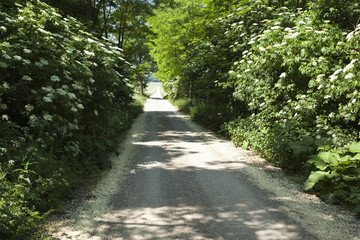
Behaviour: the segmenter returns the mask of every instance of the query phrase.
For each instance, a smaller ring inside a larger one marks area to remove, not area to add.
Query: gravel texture
[[[70,205],[68,213],[49,222],[48,226],[49,234],[56,239],[265,239],[295,239],[360,240],[360,221],[356,219],[348,212],[338,207],[324,204],[317,197],[301,192],[301,186],[293,182],[277,168],[273,167],[252,152],[233,147],[232,143],[217,138],[194,123],[177,111],[166,101],[162,99],[159,89],[145,105],[145,113],[138,118],[130,132],[127,140],[119,150],[120,156],[112,156],[113,167],[99,182],[93,190],[85,192]]]

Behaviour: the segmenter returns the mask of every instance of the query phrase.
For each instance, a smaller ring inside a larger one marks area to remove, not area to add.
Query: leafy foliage
[[[360,142],[354,142],[347,145],[343,148],[334,149],[329,151],[322,151],[316,155],[312,156],[306,163],[306,167],[313,170],[304,185],[304,191],[314,191],[319,194],[321,198],[330,203],[342,203],[354,207],[354,213],[359,214],[360,212]]]
[[[236,144],[254,149],[271,162],[288,170],[308,176],[309,168],[302,168],[310,157],[318,153],[320,147],[327,150],[341,148],[354,141],[359,141],[360,119],[359,104],[359,48],[360,26],[358,22],[360,7],[357,1],[245,1],[198,0],[192,3],[175,1],[176,5],[168,6],[169,12],[158,11],[151,21],[157,34],[154,39],[153,54],[158,63],[159,69],[158,75],[164,83],[170,97],[174,99],[190,98],[192,100],[181,100],[191,116],[198,121],[230,136]],[[341,188],[348,193],[353,192],[345,181],[347,188]]]
[[[0,139],[1,154],[0,159],[1,194],[0,201],[0,216],[1,234],[23,239],[30,236],[41,214],[52,208],[59,207],[62,200],[71,198],[71,189],[85,176],[99,170],[111,166],[106,155],[117,146],[121,133],[125,132],[132,120],[141,109],[132,103],[132,90],[123,74],[125,63],[121,50],[113,47],[107,43],[82,30],[84,26],[72,17],[64,18],[53,9],[40,1],[27,1],[25,5],[8,6],[0,5],[0,127],[1,134]]]

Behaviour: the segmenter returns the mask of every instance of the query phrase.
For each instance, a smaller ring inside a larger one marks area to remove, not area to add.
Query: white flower
[[[301,34],[298,32],[296,32],[294,33],[288,37],[288,38],[292,39],[297,37],[297,36]]]
[[[261,107],[265,105],[265,102],[264,102],[260,104],[260,108]]]
[[[256,43],[254,42],[256,41],[251,41],[247,43],[250,45]]]
[[[354,37],[354,32],[350,32],[347,36],[346,38],[348,42],[349,41]]]
[[[66,93],[63,89],[59,88],[57,89],[56,90],[56,91],[58,94],[63,96],[67,94]]]
[[[358,59],[354,59],[349,63],[352,64],[353,64],[358,61]]]
[[[84,53],[89,56],[95,56],[95,53],[93,52],[89,52],[91,51],[84,50]]]
[[[320,90],[323,86],[321,83],[318,87],[318,90]]]
[[[14,60],[21,61],[22,60],[21,56],[16,55],[12,58],[14,58]]]
[[[356,103],[357,99],[355,98],[350,102],[352,103]]]
[[[243,72],[247,73],[245,72],[250,72],[252,70],[249,69],[247,69]]]
[[[339,77],[335,75],[331,75],[330,78],[330,82],[332,82],[338,78]]]
[[[250,60],[249,59],[248,64],[252,64],[253,62],[254,61]]]
[[[37,30],[42,33],[46,34],[50,34],[51,33],[41,28],[38,28]]]
[[[12,45],[8,42],[4,42],[1,44],[5,47],[10,48],[11,46]]]
[[[22,78],[22,80],[31,81],[33,80],[30,76],[26,75],[25,74]]]
[[[319,74],[317,77],[316,81],[319,82],[321,81],[324,76],[325,78],[325,74]]]
[[[342,71],[344,70],[341,69],[336,70],[333,74],[334,75],[336,75]]]
[[[25,104],[25,109],[28,111],[32,111],[34,108],[34,106],[29,104],[27,104],[26,106]]]
[[[232,74],[235,72],[232,70],[231,70],[227,73]]]
[[[259,49],[261,51],[265,51],[266,49],[264,47],[260,46]]]
[[[8,66],[6,63],[2,62],[0,62],[0,67],[3,68],[7,68]]]
[[[70,99],[75,99],[76,97],[76,95],[75,94],[70,92],[71,93],[66,94],[68,95]]]
[[[335,117],[335,113],[333,112],[332,111],[329,115],[329,118],[334,118]]]
[[[53,117],[52,116],[48,114],[44,114],[43,117],[44,119],[48,121],[52,121],[53,119]]]
[[[281,28],[280,26],[274,26],[269,29],[273,30],[277,30]]]
[[[286,77],[286,73],[284,72],[280,74],[282,75],[279,76],[279,78],[285,78]]]
[[[51,103],[52,101],[53,100],[49,97],[45,96],[44,98],[43,96],[43,100],[46,102],[47,102]]]
[[[349,79],[353,78],[353,74],[352,73],[348,73],[345,77],[345,79]]]
[[[354,59],[344,68],[344,72],[346,72],[352,69],[353,67],[354,69],[354,63],[359,59]]]
[[[239,74],[238,73],[237,78],[240,78],[241,76],[241,74]]]
[[[301,108],[300,105],[297,105],[295,108],[295,110],[297,110]]]
[[[52,76],[51,76],[50,80],[54,82],[60,82],[60,78],[58,76],[54,75]]]
[[[298,22],[298,24],[307,24],[305,22],[301,20],[301,21]]]

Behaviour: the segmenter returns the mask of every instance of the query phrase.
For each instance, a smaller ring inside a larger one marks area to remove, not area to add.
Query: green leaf
[[[309,176],[307,180],[304,184],[303,188],[306,192],[307,191],[313,188],[315,184],[316,184],[320,181],[327,178],[332,178],[339,175],[336,173],[331,173],[320,171],[313,171]]]
[[[340,159],[340,155],[336,153],[328,152],[320,152],[317,156],[317,158],[321,159],[325,163],[336,165],[339,159]]]
[[[360,160],[360,154],[357,154],[353,157],[349,159],[352,160],[354,161],[355,160]]]
[[[97,140],[96,140],[94,144],[96,144],[94,145],[103,151],[107,150],[106,149],[106,147],[103,141]]]
[[[307,162],[313,164],[314,166],[320,170],[325,170],[328,166],[323,160],[317,157],[315,157],[311,159]]]
[[[360,142],[355,142],[350,144],[346,147],[348,148],[350,152],[355,153],[360,153]]]
[[[242,149],[246,150],[248,148],[249,142],[250,141],[245,140],[242,145]]]

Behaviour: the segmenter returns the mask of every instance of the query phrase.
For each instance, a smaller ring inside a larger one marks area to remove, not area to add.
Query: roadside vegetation
[[[356,214],[360,214],[360,93],[360,54],[359,50],[360,30],[360,6],[358,1],[325,1],[321,0],[305,1],[268,1],[263,0],[251,1],[218,0],[181,1],[175,0],[162,5],[155,11],[156,15],[149,19],[152,29],[156,34],[152,40],[153,46],[152,54],[158,65],[157,77],[161,79],[171,101],[196,121],[232,139],[237,145],[255,150],[270,162],[298,176],[304,183],[304,190],[319,195],[324,201],[349,207]]]
[[[61,211],[65,202],[72,198],[73,191],[82,184],[84,179],[111,167],[108,154],[114,151],[142,108],[146,98],[162,84],[165,96],[197,122],[232,139],[237,145],[255,150],[272,163],[296,174],[304,184],[304,190],[318,195],[328,203],[341,204],[353,210],[354,214],[360,214],[360,60],[360,6],[358,0],[287,0],[153,0],[98,0],[94,1],[74,0],[7,0],[0,3],[0,239],[35,239],[40,221],[53,211]],[[153,83],[146,91],[147,79],[153,72],[162,83]]]
[[[5,1],[0,4],[0,222],[0,239],[28,239],[37,238],[38,223],[53,211],[62,211],[64,203],[72,198],[73,191],[84,183],[84,179],[89,178],[112,166],[107,156],[116,149],[134,120],[142,111],[144,99],[136,94],[139,88],[139,80],[146,77],[146,69],[132,60],[133,56],[127,54],[115,44],[99,36],[99,30],[83,19],[62,14],[67,10],[66,6],[60,11],[41,1]],[[147,54],[145,45],[142,53],[136,52],[137,56]],[[129,42],[135,40],[128,37]],[[122,47],[130,47],[124,43]]]

